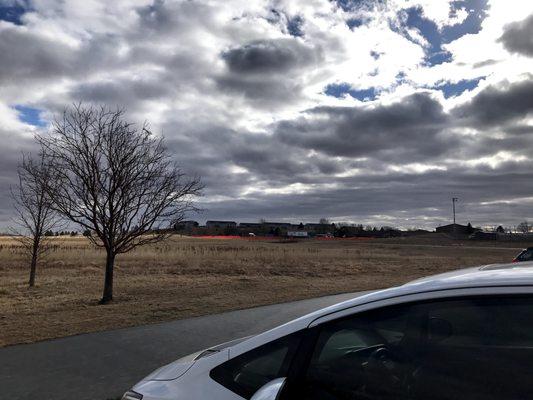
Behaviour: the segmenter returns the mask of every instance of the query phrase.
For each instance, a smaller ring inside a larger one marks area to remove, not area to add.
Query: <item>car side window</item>
[[[385,309],[361,314],[354,318],[346,318],[324,325],[319,332],[309,366],[302,379],[304,383],[297,392],[295,399],[300,398],[307,400],[338,400],[367,399],[372,390],[371,386],[376,388],[388,385],[387,376],[381,375],[374,364],[382,359],[384,349],[390,349],[398,347],[401,342],[407,340],[409,312],[407,307],[392,307]],[[391,393],[398,393],[392,387],[388,389],[393,389]],[[371,372],[375,375],[370,379]],[[375,384],[369,380],[374,380]]]
[[[274,379],[281,377],[286,377],[291,362],[295,354],[300,341],[301,334],[298,332],[266,344],[229,360],[217,367],[213,369],[210,373],[211,378],[233,392],[246,399],[250,399],[255,392],[265,384]]]
[[[289,387],[290,400],[380,400],[384,399],[407,400],[454,400],[458,399],[481,400],[517,400],[527,398],[533,391],[533,381],[529,376],[533,366],[533,298],[522,297],[482,297],[415,303],[369,311],[325,324],[319,328],[315,345],[307,367]]]
[[[521,261],[529,261],[533,260],[533,250],[528,249],[521,253],[519,257]]]

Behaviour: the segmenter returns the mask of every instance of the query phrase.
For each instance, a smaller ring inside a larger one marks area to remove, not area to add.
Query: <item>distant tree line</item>
[[[66,230],[60,231],[47,230],[44,234],[45,237],[70,236],[73,237],[80,235],[78,231],[70,231]],[[87,237],[91,236],[91,234],[92,234],[90,230],[84,230],[81,234],[82,236]]]

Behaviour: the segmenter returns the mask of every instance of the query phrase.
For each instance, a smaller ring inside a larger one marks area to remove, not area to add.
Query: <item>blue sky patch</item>
[[[384,53],[380,53],[375,51],[371,51],[370,53],[371,57],[375,59],[376,60],[378,60],[381,56]]]
[[[21,1],[9,6],[1,5],[0,3],[0,20],[1,20],[13,23],[17,25],[22,25],[21,17],[23,16],[28,9],[26,1]]]
[[[339,84],[331,84],[327,85],[324,91],[326,95],[335,97],[339,98],[343,97],[347,94],[361,101],[371,101],[376,99],[378,92],[373,87],[366,89],[354,89],[347,83],[341,83]]]
[[[476,88],[483,77],[473,78],[475,79],[466,80],[462,80],[458,82],[454,83],[446,83],[438,85],[434,88],[439,90],[443,92],[445,98],[455,97],[460,95],[464,92],[468,90],[472,90]]]
[[[426,53],[425,62],[431,66],[441,64],[452,60],[452,55],[443,48],[443,45],[451,42],[467,34],[474,34],[479,32],[481,28],[481,24],[487,15],[488,5],[486,0],[459,0],[452,2],[450,16],[452,16],[462,9],[466,10],[468,14],[467,18],[463,22],[459,24],[444,27],[440,30],[437,24],[423,15],[423,9],[420,7],[412,7],[402,11],[406,17],[405,19],[405,28],[416,28],[429,44]],[[402,29],[403,27],[394,27],[390,27],[402,34],[407,38],[412,41],[406,30]]]
[[[304,22],[302,17],[300,16],[296,16],[288,20],[287,25],[287,29],[290,35],[297,37],[303,37],[304,33],[302,29],[303,22]]]
[[[451,6],[452,8],[452,14],[463,8],[468,12],[467,18],[460,24],[444,27],[442,31],[442,38],[444,43],[449,43],[467,34],[477,34],[481,29],[481,24],[488,14],[488,0],[460,0],[452,2]]]
[[[420,7],[413,7],[406,10],[405,12],[407,16],[406,23],[406,28],[416,28],[429,44],[429,46],[426,50],[426,56],[425,61],[430,65],[437,65],[451,60],[451,55],[443,50],[442,45],[443,44],[441,34],[436,24],[423,16],[423,9]]]
[[[356,10],[363,8],[368,8],[373,9],[376,5],[385,3],[386,0],[333,0],[343,11],[348,12]]]
[[[40,117],[42,110],[36,108],[20,105],[13,107],[17,110],[19,118],[22,122],[35,126],[42,127],[47,125],[46,121],[43,121]]]
[[[361,18],[348,18],[350,19],[346,20],[346,25],[351,29],[357,28],[363,25],[364,24],[364,20]]]
[[[405,83],[407,80],[407,75],[404,71],[400,71],[396,76],[396,82],[399,84]]]
[[[283,25],[286,20],[286,25],[287,31],[291,36],[298,37],[303,37],[304,35],[303,27],[304,19],[299,15],[291,17],[287,14],[281,10],[270,8],[270,14],[265,18],[270,24],[279,25]]]
[[[452,61],[453,57],[451,53],[447,51],[443,50],[441,50],[427,55],[425,59],[428,64],[431,65],[436,65]]]

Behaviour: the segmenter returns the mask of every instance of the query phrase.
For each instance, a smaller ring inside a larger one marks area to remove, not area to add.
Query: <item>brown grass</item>
[[[83,238],[61,238],[37,270],[37,287],[27,289],[27,267],[20,247],[9,238],[0,238],[0,347],[87,332],[131,326],[342,292],[381,288],[399,284],[422,276],[471,265],[509,261],[521,244],[508,244],[509,248],[500,248],[490,244],[471,249],[472,244],[452,242],[436,235],[428,239],[358,241],[354,240],[302,241],[297,243],[239,240],[208,240],[176,237],[168,242],[139,249],[117,259],[115,282],[115,302],[105,306],[96,305],[102,290],[104,252],[94,248]]]

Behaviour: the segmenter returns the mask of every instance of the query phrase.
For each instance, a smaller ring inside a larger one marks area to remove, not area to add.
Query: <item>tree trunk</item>
[[[35,284],[36,269],[38,257],[39,245],[39,241],[34,239],[34,241],[32,249],[32,254],[30,268],[29,287],[33,287]]]
[[[100,300],[100,304],[105,304],[113,300],[113,277],[114,267],[115,255],[112,251],[108,250],[106,260],[106,267],[105,274],[104,289],[102,299]]]
[[[37,260],[37,254],[35,250],[32,251],[32,256],[31,261],[30,268],[29,287],[33,287],[35,283],[36,270]]]

